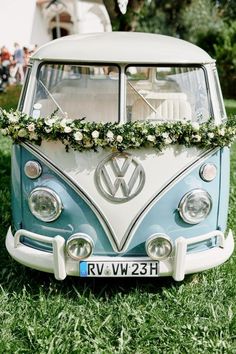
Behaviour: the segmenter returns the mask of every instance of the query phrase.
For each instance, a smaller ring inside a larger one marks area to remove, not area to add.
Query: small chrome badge
[[[95,173],[95,176],[98,188],[103,195],[110,200],[117,202],[125,202],[133,198],[138,194],[139,194],[143,187],[145,182],[145,173],[143,168],[141,164],[131,155],[127,153],[122,153],[118,152],[110,155],[105,158],[98,166]]]

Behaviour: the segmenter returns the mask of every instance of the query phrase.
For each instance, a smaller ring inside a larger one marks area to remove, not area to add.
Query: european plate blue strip
[[[87,277],[88,275],[87,266],[87,262],[83,261],[81,262],[80,263],[80,276],[83,277]]]

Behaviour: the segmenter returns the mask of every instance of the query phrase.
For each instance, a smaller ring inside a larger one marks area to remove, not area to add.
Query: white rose
[[[45,129],[46,133],[50,133],[52,130],[52,128],[48,128],[46,127]]]
[[[172,141],[169,137],[164,140],[164,141],[166,145],[173,143],[172,142]]]
[[[73,121],[74,120],[70,118],[66,118],[66,120],[67,124],[71,124]]]
[[[112,131],[108,131],[106,135],[108,139],[112,141],[114,139],[114,135]]]
[[[201,140],[201,136],[199,135],[194,135],[193,137],[196,142],[200,142]]]
[[[147,138],[148,141],[153,142],[154,142],[156,138],[155,137],[154,135],[148,135]]]
[[[67,124],[67,120],[68,119],[64,118],[60,121],[60,126],[63,128],[65,128]]]
[[[46,118],[45,120],[45,124],[51,127],[52,127],[52,125],[56,122],[56,118]]]
[[[99,132],[96,130],[92,132],[92,136],[95,140],[96,139],[99,137]]]
[[[83,134],[79,131],[75,133],[74,134],[74,139],[77,141],[81,141],[83,138]]]
[[[33,132],[35,129],[35,125],[36,124],[32,123],[28,125],[27,128],[29,132]]]
[[[119,134],[116,138],[117,142],[121,143],[123,141],[123,137],[120,135]]]
[[[6,135],[10,132],[9,131],[6,127],[5,129],[1,129],[1,131],[2,135]]]
[[[207,134],[210,139],[212,139],[214,137],[214,133],[209,133]]]
[[[11,113],[7,114],[7,116],[9,120],[10,123],[15,123],[19,121],[19,117],[18,116]]]
[[[224,136],[225,134],[225,129],[223,128],[222,127],[219,131],[219,135]]]
[[[68,126],[65,126],[64,131],[66,133],[70,133],[72,130],[72,128]]]
[[[162,137],[165,139],[169,138],[169,134],[167,133],[162,133]]]
[[[193,122],[192,125],[193,130],[197,131],[201,128],[200,127],[199,123],[195,122]]]

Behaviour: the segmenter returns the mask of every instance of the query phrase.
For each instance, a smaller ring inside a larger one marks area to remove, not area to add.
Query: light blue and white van
[[[232,232],[227,229],[227,219],[229,192],[229,148],[220,143],[226,138],[227,131],[223,127],[226,116],[214,60],[205,52],[194,45],[175,38],[153,34],[113,32],[109,33],[74,35],[53,41],[40,48],[32,57],[19,104],[19,110],[25,123],[25,129],[14,121],[14,115],[8,118],[18,130],[18,138],[13,146],[12,159],[12,224],[7,233],[6,242],[7,250],[14,259],[29,267],[54,274],[56,279],[63,280],[68,275],[83,277],[148,277],[171,276],[178,281],[184,280],[185,275],[209,269],[225,262],[231,256],[234,246]]]

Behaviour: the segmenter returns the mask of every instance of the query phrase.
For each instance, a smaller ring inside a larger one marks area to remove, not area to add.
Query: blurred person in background
[[[0,92],[5,92],[6,90],[6,88],[9,82],[10,72],[10,66],[12,62],[12,56],[8,49],[7,50],[6,46],[4,46],[1,48],[0,55]]]
[[[0,55],[1,63],[3,66],[7,66],[9,67],[12,61],[12,56],[8,49],[7,50],[6,46],[3,46],[1,49]]]
[[[20,47],[19,43],[15,42],[14,45],[15,49],[13,57],[14,58],[13,62],[15,65],[15,66],[12,72],[12,75],[15,80],[21,84],[23,84],[24,78],[24,69],[23,71],[24,63],[24,52],[22,48]]]
[[[29,63],[29,59],[31,54],[30,53],[28,48],[27,47],[23,47],[24,59],[24,66],[23,64],[24,75],[26,72],[26,70]]]

